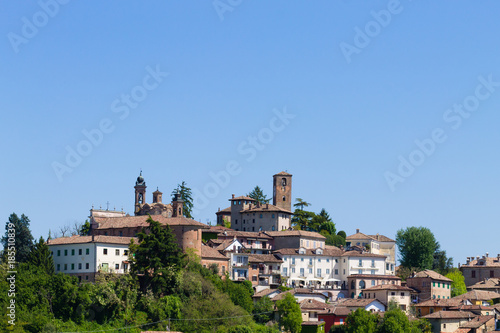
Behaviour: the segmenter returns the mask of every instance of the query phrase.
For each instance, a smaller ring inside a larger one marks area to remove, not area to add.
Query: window
[[[361,269],[359,269],[358,272],[358,274],[363,274],[363,270]]]
[[[438,289],[440,286],[440,282],[438,282],[438,287],[437,285]]]
[[[128,252],[128,250],[124,250],[124,255],[128,255],[129,250]]]
[[[304,272],[304,268],[300,268],[300,276],[304,276],[305,275]]]
[[[78,265],[78,269],[81,270],[82,268],[82,263],[79,263]]]
[[[304,262],[304,258],[301,258],[301,262]]]
[[[259,217],[262,218],[263,218],[263,214],[260,214]]]
[[[71,270],[74,270],[75,266],[75,265],[73,262],[71,265]]]
[[[120,250],[118,249],[115,250],[115,255],[118,256],[120,255]]]
[[[57,250],[57,256],[60,256],[61,252],[60,250]]]
[[[275,218],[275,214],[272,214],[272,218],[274,219]]]
[[[275,231],[275,226],[272,226],[272,231]]]
[[[68,249],[64,250],[64,256],[67,256],[68,254],[68,250],[66,250]]]
[[[57,264],[57,271],[60,271],[60,264]]]
[[[85,278],[86,278],[87,281],[89,278],[88,274]]]
[[[295,257],[292,257],[292,265],[295,265]]]
[[[474,278],[476,277],[476,273],[475,270],[472,270],[471,273],[471,277]]]
[[[321,262],[321,258],[318,258],[318,262]]]
[[[121,230],[119,233],[120,238],[121,237],[123,236],[123,232]]]
[[[225,266],[222,266],[221,268],[222,274],[225,274]]]
[[[375,260],[371,260],[371,267],[375,267]]]
[[[375,275],[375,270],[371,270],[371,274],[374,275]]]
[[[319,268],[317,270],[317,276],[320,277],[321,277],[322,270]]]
[[[64,270],[67,270],[67,264],[64,264]]]
[[[391,296],[395,296],[395,292],[393,292],[395,291],[391,292]]]
[[[309,240],[306,241],[306,246],[309,247]]]
[[[435,287],[435,282],[433,282],[433,287]]]
[[[312,265],[313,263],[312,258],[309,258],[309,265]]]
[[[235,224],[238,224],[238,220],[236,218],[235,220]]]
[[[287,267],[284,267],[283,270],[283,275],[287,276]]]
[[[361,289],[365,289],[366,285],[365,281],[363,280],[362,279],[359,283],[359,288]]]
[[[311,268],[309,268],[308,273],[311,274],[313,273],[313,269]]]
[[[316,248],[316,241],[313,242],[313,247]]]
[[[360,259],[359,258],[359,262],[358,266],[360,267],[364,266],[362,264],[362,260]]]
[[[371,286],[375,286],[375,280],[371,280]]]
[[[257,281],[257,276],[252,276],[252,281]]]
[[[119,264],[115,264],[115,270],[118,270],[119,268]]]
[[[71,255],[74,256],[75,254],[75,249],[72,249],[71,251]]]
[[[335,271],[335,275],[336,275],[340,274],[338,273],[338,269],[335,269],[334,273]]]
[[[286,197],[284,195],[282,198],[282,201],[286,201]]]
[[[82,249],[79,249],[79,255],[82,255],[82,251],[83,253]]]
[[[103,254],[106,255],[108,254],[108,249],[104,248],[103,250]]]
[[[89,248],[87,248],[86,251],[86,255],[89,255]]]
[[[291,268],[291,272],[294,273],[295,273],[295,268]]]
[[[86,263],[86,269],[89,269],[89,263]]]
[[[490,272],[490,278],[494,278],[494,272],[492,269]]]
[[[345,319],[341,318],[339,320],[340,325],[343,325],[344,324],[344,320]]]
[[[326,260],[328,264],[330,261],[330,259],[328,258]]]

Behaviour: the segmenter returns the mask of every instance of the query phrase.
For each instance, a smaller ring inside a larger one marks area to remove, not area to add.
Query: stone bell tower
[[[283,171],[277,174],[273,175],[273,205],[286,210],[291,211],[292,199],[292,175]]]
[[[140,173],[140,174],[136,181],[135,190],[135,204],[134,215],[138,215],[141,209],[142,205],[146,204],[145,203],[146,193],[146,184],[144,179],[142,175],[142,169]]]

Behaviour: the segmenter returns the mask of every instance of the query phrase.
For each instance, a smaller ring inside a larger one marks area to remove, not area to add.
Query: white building
[[[130,237],[104,236],[74,236],[70,237],[64,237],[48,240],[47,244],[52,254],[56,273],[60,272],[77,276],[80,281],[94,281],[97,273],[102,272],[117,273],[122,274],[128,272],[129,268],[128,258],[129,252],[129,245],[132,238],[137,244],[137,239]]]

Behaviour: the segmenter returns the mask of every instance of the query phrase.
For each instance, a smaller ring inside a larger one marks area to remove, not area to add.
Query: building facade
[[[467,257],[467,260],[465,264],[460,266],[459,267],[465,279],[466,286],[471,286],[477,283],[485,280],[491,278],[500,278],[500,253],[495,257],[490,257],[487,252],[485,256],[479,257]]]
[[[395,275],[396,259],[396,242],[392,239],[383,235],[378,234],[374,235],[369,235],[361,233],[359,229],[356,229],[356,233],[346,237],[346,247],[348,248],[351,246],[357,246],[365,249],[369,252],[373,254],[377,254],[385,256],[386,260],[386,265],[385,270],[388,274]]]
[[[129,250],[128,246],[131,240],[138,241],[132,237],[98,236],[71,236],[47,240],[47,244],[52,254],[56,273],[60,272],[71,275],[77,276],[80,281],[94,282],[97,274],[102,273],[112,273],[123,274],[129,272],[129,264],[128,260]]]
[[[422,301],[426,301],[432,299],[449,299],[451,296],[451,286],[452,280],[438,273],[431,270],[424,270],[413,275],[407,278],[406,282],[408,287],[412,288],[417,291],[417,302]]]

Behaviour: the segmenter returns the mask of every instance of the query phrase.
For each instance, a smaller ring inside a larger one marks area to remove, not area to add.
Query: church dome
[[[144,177],[142,175],[142,171],[141,171],[139,176],[137,178],[136,185],[143,185],[144,183]]]

